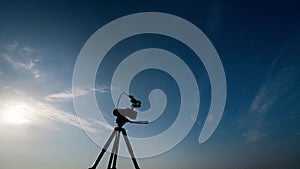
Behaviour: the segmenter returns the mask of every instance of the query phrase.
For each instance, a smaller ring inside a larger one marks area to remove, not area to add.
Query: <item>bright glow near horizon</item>
[[[3,106],[3,112],[2,117],[3,121],[4,121],[11,124],[18,125],[30,122],[30,116],[33,114],[34,108],[32,107],[28,104],[24,102],[20,101],[14,101],[16,102],[11,102],[4,105]]]

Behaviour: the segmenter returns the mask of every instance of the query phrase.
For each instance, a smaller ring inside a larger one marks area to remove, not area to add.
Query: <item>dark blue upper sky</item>
[[[224,113],[219,126],[209,140],[203,144],[198,144],[198,138],[209,109],[211,90],[207,73],[201,62],[189,48],[177,40],[160,35],[137,35],[124,40],[114,46],[103,61],[102,69],[97,71],[96,87],[98,104],[109,124],[113,125],[114,118],[110,112],[113,108],[113,104],[110,91],[112,74],[116,66],[130,53],[146,48],[161,48],[179,55],[190,67],[199,85],[201,101],[199,112],[196,122],[187,137],[170,151],[158,156],[140,160],[141,168],[203,168],[207,169],[224,168],[278,168],[287,169],[300,167],[300,125],[299,121],[300,77],[300,22],[299,1],[214,1],[146,1],[112,1],[108,2],[94,1],[0,1],[0,8],[0,128],[0,168],[12,169],[21,168],[86,168],[92,163],[100,149],[84,133],[76,118],[72,100],[77,95],[72,95],[72,76],[77,57],[86,41],[102,26],[122,16],[140,12],[160,12],[172,14],[185,19],[195,25],[204,32],[216,49],[223,64],[227,83],[227,98]],[[126,126],[133,137],[151,136],[160,133],[175,121],[177,113],[171,114],[178,109],[180,93],[174,79],[164,72],[156,70],[147,70],[137,75],[130,86],[130,91],[143,100],[143,110],[150,106],[147,100],[150,90],[159,88],[165,91],[168,101],[166,109],[161,117],[148,126]],[[131,166],[127,159],[121,159],[119,165]],[[18,117],[14,116],[14,120],[9,119],[7,114],[19,112]],[[81,90],[78,95],[84,95],[89,92]]]

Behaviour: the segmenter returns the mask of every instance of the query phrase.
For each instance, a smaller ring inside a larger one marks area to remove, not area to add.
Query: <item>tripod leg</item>
[[[91,168],[88,169],[96,169],[96,168],[102,157],[107,150],[107,149],[109,146],[112,140],[116,134],[117,130],[116,132],[115,128],[111,135],[102,149],[101,153],[99,155]]]
[[[120,133],[119,130],[116,134],[116,135],[112,151],[110,157],[109,162],[107,168],[107,169],[116,169],[116,163],[118,151],[119,139]],[[111,165],[113,161],[113,167],[111,168]]]
[[[127,138],[127,134],[125,130],[126,129],[121,128],[123,129],[121,130],[123,135],[123,137],[125,141],[127,147],[133,162],[133,163],[135,167],[135,169],[140,169],[138,165],[137,161],[134,155],[133,150],[129,141],[128,136]]]
[[[113,151],[114,153],[114,150],[112,150],[109,160],[109,162],[107,168],[107,169],[111,169],[111,165],[113,160],[114,155]]]
[[[113,165],[112,169],[116,169],[116,165],[118,152],[119,142],[120,136],[120,132],[118,132],[116,136],[116,140],[117,138],[116,142],[114,156]]]

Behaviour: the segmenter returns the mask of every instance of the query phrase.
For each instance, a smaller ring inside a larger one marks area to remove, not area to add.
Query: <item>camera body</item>
[[[130,98],[130,102],[132,103],[130,108],[120,109],[118,108],[113,110],[113,115],[117,117],[116,122],[116,124],[120,127],[124,125],[124,124],[128,122],[133,123],[139,123],[141,122],[136,122],[130,121],[127,117],[131,119],[136,119],[137,117],[138,112],[133,109],[136,108],[140,108],[141,106],[141,101],[136,99],[131,95],[126,95]],[[143,124],[147,124],[144,122],[140,123]]]
[[[137,114],[136,110],[135,112],[132,106],[131,108],[121,109],[117,109],[117,110],[121,115],[125,117],[129,117],[131,119],[136,119],[137,115]]]
[[[132,103],[130,108],[122,109],[117,108],[118,113],[114,113],[116,112],[112,113],[116,116],[117,116],[121,115],[125,117],[129,117],[131,119],[136,119],[137,117],[138,112],[135,111],[134,108],[140,108],[141,106],[141,101],[136,99],[131,95],[126,95],[130,98],[130,102]]]

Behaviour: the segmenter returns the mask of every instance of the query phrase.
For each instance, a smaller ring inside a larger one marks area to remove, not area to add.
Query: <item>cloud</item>
[[[254,128],[254,129],[247,130],[244,134],[243,132],[243,136],[247,138],[247,142],[255,142],[262,139],[262,138],[266,136],[266,134],[262,132],[261,131]]]
[[[37,51],[27,46],[20,46],[17,42],[13,42],[15,43],[9,44],[4,48],[6,49],[4,52],[0,53],[0,57],[5,61],[11,65],[14,69],[20,72],[23,72],[24,70],[31,73],[32,74],[34,78],[39,78],[41,75],[40,71],[38,68],[39,59],[35,58],[38,53]]]
[[[18,42],[16,41],[12,42],[14,43],[9,44],[5,47],[7,51],[8,50],[10,52],[14,51],[18,46]]]
[[[71,100],[75,97],[79,97],[85,95],[89,93],[89,91],[85,90],[77,90],[77,91],[72,93],[72,91],[70,90],[65,90],[65,91],[58,93],[51,94],[45,97],[45,100],[50,101],[64,101]]]
[[[20,54],[26,56],[32,57],[33,56],[37,53],[39,52],[27,46],[25,46],[20,49]]]
[[[295,53],[287,55],[282,55],[274,60],[269,70],[266,80],[263,82],[250,106],[246,116],[243,120],[239,121],[246,127],[246,131],[242,134],[248,142],[253,142],[261,140],[269,134],[266,127],[270,124],[270,115],[275,116],[278,112],[277,110],[284,106],[291,107],[291,100],[296,100],[299,95],[299,87],[300,83],[299,79],[300,75],[300,70],[299,68],[300,64],[298,56],[297,57]]]
[[[104,122],[97,120],[84,118],[80,118],[80,120],[81,124],[80,124],[76,115],[71,113],[72,112],[66,112],[62,110],[60,110],[49,104],[42,102],[34,100],[34,106],[36,107],[34,108],[40,110],[35,114],[35,118],[37,118],[37,120],[44,119],[52,120],[67,125],[69,125],[77,127],[81,129],[82,127],[81,125],[85,126],[85,130],[86,130],[91,133],[98,133],[102,131],[98,129],[101,127],[107,129],[113,129],[113,126],[110,125],[105,122]]]
[[[66,111],[59,109],[52,105],[46,102],[38,100],[28,96],[23,92],[12,88],[2,90],[0,100],[0,117],[1,115],[0,121],[3,120],[3,116],[8,106],[9,107],[14,107],[18,105],[23,104],[28,105],[30,112],[26,116],[29,122],[36,125],[45,125],[44,121],[53,121],[61,123],[61,124],[73,126],[82,129],[81,125],[85,126],[85,130],[91,133],[98,134],[101,130],[106,129],[112,130],[113,126],[110,125],[103,121],[93,119],[85,118],[80,118],[80,123],[79,123],[77,115],[74,113]],[[3,97],[7,95],[12,97]]]
[[[69,101],[76,97],[84,96],[85,95],[89,94],[93,92],[97,92],[102,93],[108,92],[109,88],[105,86],[104,87],[92,88],[76,88],[72,90],[66,90],[62,92],[51,94],[46,96],[45,99],[47,101]]]

